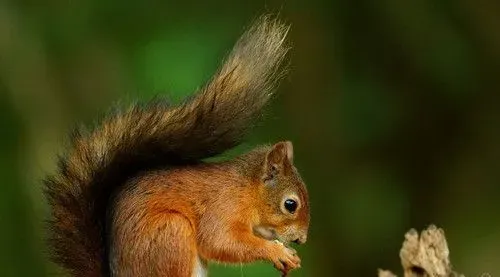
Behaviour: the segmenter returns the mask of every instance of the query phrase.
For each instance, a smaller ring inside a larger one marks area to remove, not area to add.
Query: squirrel
[[[168,105],[162,99],[138,105],[107,115],[92,129],[79,128],[72,134],[67,152],[60,156],[57,171],[44,180],[46,196],[51,209],[49,242],[53,260],[75,277],[133,276],[169,276],[173,277],[206,276],[208,262],[233,263],[250,263],[256,261],[270,261],[284,275],[300,266],[301,261],[296,251],[289,246],[293,242],[299,244],[306,242],[310,218],[308,192],[293,162],[292,142],[284,141],[262,146],[229,160],[214,162],[205,161],[238,145],[254,122],[262,116],[262,110],[272,97],[279,81],[285,76],[289,46],[284,42],[290,27],[271,15],[260,16],[242,35],[215,75],[192,97],[177,105]]]

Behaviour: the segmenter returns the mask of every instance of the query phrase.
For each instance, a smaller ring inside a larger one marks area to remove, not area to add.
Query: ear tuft
[[[291,141],[283,141],[285,142],[281,142],[285,145],[285,149],[287,158],[291,164],[293,161],[293,146]]]
[[[267,159],[268,163],[273,163],[278,165],[282,164],[287,160],[290,162],[294,161],[293,160],[293,146],[291,142],[289,141],[284,141],[276,143],[272,147],[272,148],[267,155]]]

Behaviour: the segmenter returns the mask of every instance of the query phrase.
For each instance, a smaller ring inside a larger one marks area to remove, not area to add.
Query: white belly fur
[[[207,266],[205,262],[204,262],[198,257],[195,264],[192,277],[206,277],[207,275]]]

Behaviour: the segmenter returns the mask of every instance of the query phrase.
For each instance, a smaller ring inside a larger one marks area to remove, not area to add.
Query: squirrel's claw
[[[275,268],[282,272],[282,276],[287,276],[288,272],[292,270],[300,267],[301,260],[297,255],[295,250],[287,247],[280,243],[277,242],[278,252],[272,259]]]

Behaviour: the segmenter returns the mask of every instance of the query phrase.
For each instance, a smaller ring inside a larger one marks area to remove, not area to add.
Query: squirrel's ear
[[[279,172],[283,170],[286,162],[291,164],[293,161],[293,144],[289,141],[282,141],[284,142],[279,142],[273,145],[270,151],[267,153],[264,167],[264,179],[269,180],[276,176]]]

